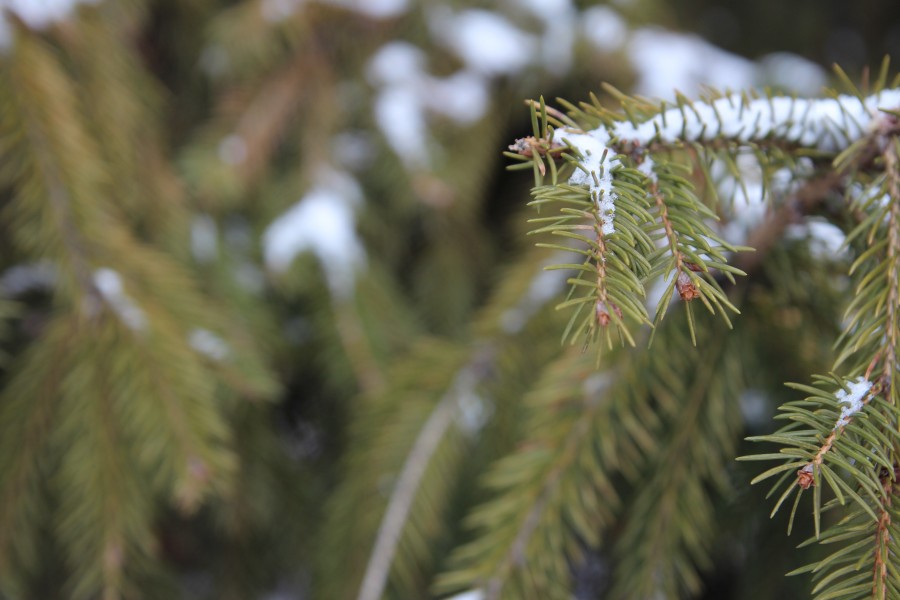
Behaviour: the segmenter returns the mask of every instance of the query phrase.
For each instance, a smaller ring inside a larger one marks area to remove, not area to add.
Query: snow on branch
[[[853,382],[848,384],[847,390],[842,389],[837,392],[835,397],[840,403],[844,405],[841,410],[841,414],[834,428],[836,430],[847,425],[855,414],[862,410],[864,403],[864,399],[874,384],[861,376]]]
[[[94,284],[97,290],[107,304],[118,316],[126,326],[135,331],[144,331],[147,326],[147,319],[145,313],[136,303],[131,296],[126,293],[121,277],[118,272],[108,268],[99,268],[94,273]]]
[[[709,101],[686,102],[676,107],[661,110],[658,114],[640,123],[626,120],[585,132],[564,128],[557,129],[553,135],[553,143],[569,145],[581,154],[580,167],[568,180],[571,185],[587,185],[603,213],[614,214],[616,194],[612,189],[613,171],[621,164],[617,157],[626,145],[636,150],[651,148],[654,144],[671,145],[686,142],[706,142],[723,139],[744,143],[768,141],[779,141],[828,152],[839,152],[873,130],[883,109],[900,108],[900,89],[881,91],[862,100],[854,96],[844,95],[823,99],[802,99],[784,96],[754,98],[733,94]],[[611,233],[615,228],[604,220],[604,233]]]
[[[263,248],[267,267],[273,272],[282,273],[288,269],[297,255],[307,251],[314,253],[323,264],[331,292],[338,297],[345,298],[352,294],[357,270],[365,261],[365,251],[356,232],[356,206],[361,202],[362,192],[356,180],[344,173],[326,169],[319,174],[317,183],[306,195],[269,225],[263,235]]]

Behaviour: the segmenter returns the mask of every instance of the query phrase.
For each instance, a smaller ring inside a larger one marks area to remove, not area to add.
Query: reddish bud
[[[699,297],[700,293],[690,278],[686,273],[682,272],[678,275],[676,282],[676,287],[681,298],[685,301],[691,301]]]
[[[597,320],[600,325],[605,327],[611,322],[611,316],[607,307],[611,307],[613,311],[619,319],[623,319],[623,314],[620,308],[613,303],[606,303],[598,301],[596,305]]]
[[[801,488],[805,490],[813,486],[815,482],[813,474],[813,468],[811,464],[808,464],[798,471],[798,483]]]

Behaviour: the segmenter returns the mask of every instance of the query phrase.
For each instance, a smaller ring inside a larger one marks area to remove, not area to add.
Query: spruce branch
[[[617,544],[618,562],[610,598],[678,597],[685,594],[697,595],[702,586],[701,572],[712,566],[708,550],[715,533],[713,514],[714,485],[722,491],[729,488],[722,475],[731,457],[734,436],[740,426],[740,416],[728,400],[740,389],[746,360],[742,355],[743,347],[735,337],[702,330],[698,345],[715,358],[707,361],[675,328],[682,325],[676,321],[667,323],[667,331],[658,333],[662,351],[672,356],[673,368],[681,376],[666,383],[675,404],[665,418],[666,433],[645,467],[646,477],[640,477],[625,517],[626,523]],[[653,389],[654,394],[664,398],[662,391]]]
[[[720,240],[705,222],[716,217],[693,196],[691,183],[673,173],[673,154],[685,149],[704,149],[722,156],[740,182],[740,173],[733,159],[742,148],[752,148],[765,171],[771,172],[778,162],[789,163],[805,151],[828,155],[844,152],[836,161],[839,165],[851,153],[859,160],[879,122],[879,108],[900,103],[900,90],[880,90],[869,97],[838,95],[827,99],[811,100],[769,95],[712,95],[707,99],[692,102],[679,95],[676,107],[655,106],[613,91],[622,104],[621,115],[596,104],[572,110],[564,126],[560,118],[549,116],[544,103],[531,103],[534,136],[510,148],[524,160],[530,159],[539,178],[544,176],[543,160],[552,156],[549,150],[560,144],[569,148],[569,160],[573,167],[568,186],[586,186],[601,216],[593,215],[605,235],[618,237],[615,251],[603,253],[604,262],[628,252],[625,264],[638,280],[634,292],[626,287],[617,291],[629,293],[628,304],[639,305],[648,281],[659,272],[643,273],[632,259],[637,254],[654,264],[652,250],[644,253],[632,230],[616,231],[630,221],[639,227],[660,227],[673,255],[671,283],[657,308],[657,325],[664,315],[669,297],[676,287],[683,298],[700,298],[711,312],[720,312],[728,322],[728,311],[735,310],[708,271],[721,270],[729,277],[743,272],[730,266],[723,252],[741,250]],[[578,223],[566,218],[553,222],[552,217],[535,220],[552,223],[536,231],[577,238]],[[538,191],[536,205],[556,201],[577,202],[574,196]],[[628,181],[630,169],[644,172],[632,186]],[[607,296],[610,292],[598,279],[596,296]],[[551,189],[561,191],[567,187],[556,184],[556,170],[551,173]],[[647,219],[646,208],[656,204],[656,218]],[[587,332],[593,338],[589,320],[575,330]],[[628,219],[618,217],[617,206],[628,211]],[[692,268],[684,269],[685,256],[689,257]],[[580,306],[583,300],[562,305]],[[677,232],[679,241],[672,248]],[[693,318],[688,321],[693,333]],[[548,121],[559,127],[554,131]]]
[[[373,547],[357,596],[358,600],[377,600],[382,597],[401,535],[425,471],[448,429],[452,426],[460,408],[460,399],[468,396],[486,371],[484,362],[492,360],[490,354],[478,353],[471,362],[462,368],[451,388],[440,400],[424,424],[411,448],[392,492]]]
[[[888,397],[892,403],[899,397],[894,388],[894,378],[898,370],[897,358],[900,339],[900,321],[898,313],[900,309],[900,160],[897,153],[900,148],[900,137],[895,134],[882,141],[885,146],[882,154],[887,176],[887,188],[890,204],[887,226],[886,272],[887,297],[885,303],[885,338],[882,373],[883,385],[889,386]],[[892,115],[887,115],[886,121],[895,128],[899,120]]]

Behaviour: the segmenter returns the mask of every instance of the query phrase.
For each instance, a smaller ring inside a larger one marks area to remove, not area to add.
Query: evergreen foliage
[[[898,392],[894,385],[900,331],[900,96],[887,64],[856,86],[838,70],[842,92],[811,99],[787,90],[715,91],[666,103],[623,92],[637,81],[622,41],[630,24],[667,15],[667,6],[647,0],[619,9],[548,2],[503,3],[496,11],[455,1],[431,3],[334,0],[70,1],[66,16],[40,24],[13,3],[0,3],[0,320],[0,598],[164,598],[485,599],[898,597]],[[516,43],[489,57],[451,32],[474,24]],[[519,100],[545,90],[574,95],[601,80],[611,81],[585,102]],[[839,251],[816,228],[846,233]],[[497,180],[503,147],[513,176]],[[607,18],[603,40],[587,28]],[[766,412],[777,405],[779,430]]]

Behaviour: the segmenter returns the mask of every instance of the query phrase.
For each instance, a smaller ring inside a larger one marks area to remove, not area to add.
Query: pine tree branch
[[[900,320],[898,320],[898,305],[900,305],[900,160],[898,150],[900,139],[894,135],[888,139],[883,155],[888,182],[888,192],[891,204],[887,224],[887,236],[886,261],[887,265],[886,282],[888,290],[885,306],[885,332],[886,342],[884,347],[882,376],[883,384],[889,387],[888,397],[893,401],[897,396],[894,390],[894,375],[898,372],[897,355],[900,342]]]
[[[342,346],[356,377],[357,384],[361,392],[365,394],[377,394],[383,391],[385,384],[385,380],[380,368],[376,362],[362,326],[359,315],[355,310],[353,305],[333,297],[332,303],[335,320],[335,327]]]
[[[59,318],[48,326],[44,338],[38,340],[25,356],[21,357],[17,374],[6,386],[0,405],[3,409],[1,422],[5,430],[0,451],[3,467],[0,471],[0,567],[1,579],[11,582],[17,577],[10,571],[16,563],[29,567],[36,558],[30,533],[22,530],[34,525],[34,515],[39,512],[35,491],[40,480],[42,455],[47,452],[48,440],[53,428],[53,419],[58,408],[57,387],[64,374],[63,363],[73,340]]]
[[[498,600],[509,577],[509,572],[516,566],[522,566],[526,563],[527,550],[548,509],[554,496],[559,493],[560,483],[565,472],[577,460],[579,447],[584,441],[585,436],[591,431],[590,422],[597,407],[602,403],[600,398],[587,398],[582,417],[566,438],[563,446],[552,468],[541,478],[539,495],[522,520],[514,539],[501,560],[497,563],[492,576],[486,580],[483,600]]]
[[[65,255],[71,262],[75,279],[85,297],[90,297],[99,300],[88,259],[87,244],[75,227],[76,220],[71,209],[72,201],[59,168],[53,161],[54,151],[45,134],[45,121],[35,114],[35,105],[24,98],[15,97],[16,106],[21,117],[20,121],[34,167],[46,189],[46,200],[50,208],[50,215],[63,243]],[[26,82],[19,82],[20,86]]]
[[[891,536],[891,510],[894,484],[897,472],[883,475],[882,480],[884,492],[884,498],[875,534],[875,542],[873,576],[873,592],[872,597],[881,600],[887,600],[889,587],[888,582],[888,569],[892,565],[890,548]]]
[[[409,453],[390,498],[372,550],[356,600],[380,600],[385,588],[403,528],[407,525],[408,517],[414,499],[419,490],[419,485],[433,456],[457,415],[461,398],[468,396],[489,371],[488,366],[492,359],[493,352],[489,347],[481,349],[458,374],[451,389],[442,397],[423,426]]]

